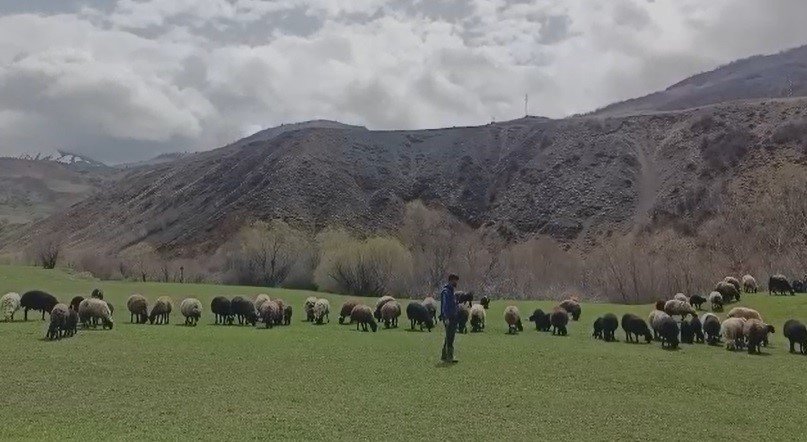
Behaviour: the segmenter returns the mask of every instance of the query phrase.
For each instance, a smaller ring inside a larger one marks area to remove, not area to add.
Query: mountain
[[[53,162],[64,165],[68,169],[80,172],[93,171],[108,171],[109,167],[105,164],[80,154],[76,154],[65,150],[58,149],[50,153],[25,154],[21,155],[20,159],[32,161]]]
[[[605,116],[633,115],[642,113],[686,109],[734,100],[749,99],[784,98],[807,96],[807,45],[770,55],[760,55],[736,61],[711,71],[693,76],[671,86],[664,90],[641,97],[613,104],[594,112],[595,115]]]
[[[169,153],[161,154],[155,157],[146,160],[134,162],[120,164],[113,166],[119,169],[127,169],[146,166],[152,166],[172,162],[192,154],[189,152],[173,152]]]

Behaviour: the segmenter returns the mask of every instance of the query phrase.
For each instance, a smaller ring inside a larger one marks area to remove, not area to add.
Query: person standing
[[[444,362],[454,363],[458,362],[454,357],[454,340],[457,329],[457,319],[458,307],[455,295],[455,289],[459,281],[459,277],[453,273],[448,276],[448,282],[443,288],[440,295],[440,303],[441,317],[445,327],[445,340],[443,348],[441,360]]]

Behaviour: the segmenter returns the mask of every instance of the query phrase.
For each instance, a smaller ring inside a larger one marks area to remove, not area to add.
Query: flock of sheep
[[[616,329],[621,325],[627,342],[639,342],[642,337],[649,343],[655,340],[661,341],[662,347],[675,348],[681,343],[706,343],[717,345],[723,339],[728,349],[748,348],[749,353],[759,352],[768,342],[768,335],[776,329],[765,322],[758,311],[743,307],[732,308],[723,322],[713,313],[704,313],[699,317],[697,312],[707,301],[714,312],[722,311],[725,304],[740,301],[742,292],[757,293],[757,283],[751,275],[746,275],[741,279],[725,277],[708,296],[676,294],[673,299],[657,301],[646,322],[635,314],[624,314],[620,320],[611,312],[594,320],[593,337],[614,342]],[[30,310],[49,313],[50,320],[45,339],[58,339],[75,335],[80,322],[84,328],[101,326],[112,330],[114,306],[104,299],[103,291],[95,288],[87,299],[78,295],[67,304],[60,303],[53,295],[35,289],[24,294],[9,293],[0,298],[0,308],[6,321],[13,320],[16,312],[22,308],[26,321]],[[271,299],[267,294],[259,294],[253,299],[237,296],[231,299],[221,296],[215,297],[210,305],[216,324],[229,325],[235,324],[255,326],[261,323],[267,328],[291,324],[293,307],[280,298]],[[338,320],[339,324],[356,324],[357,330],[376,332],[380,323],[386,328],[396,328],[403,311],[400,303],[390,295],[379,298],[373,308],[353,299],[346,300],[341,307]],[[570,320],[578,321],[583,311],[578,299],[572,298],[559,303],[550,313],[537,308],[527,320],[535,324],[536,330],[563,336],[568,334],[567,325]],[[125,303],[132,323],[169,324],[174,301],[168,296],[157,297],[150,309],[148,300],[142,294],[132,294]],[[458,292],[458,333],[484,332],[490,300],[485,296],[475,305],[472,293]],[[421,301],[408,303],[405,309],[410,328],[430,331],[438,321],[438,303],[432,296]],[[305,320],[315,324],[330,322],[330,302],[325,298],[308,297],[303,304]],[[790,342],[790,351],[795,352],[795,344],[799,344],[799,352],[807,355],[807,328],[801,322],[791,319],[784,324],[783,333]],[[196,298],[184,298],[178,308],[187,326],[196,326],[202,314],[203,304]],[[504,309],[504,319],[510,335],[524,330],[519,308],[511,304]],[[768,282],[771,293],[793,294],[792,287],[782,275],[773,275]]]

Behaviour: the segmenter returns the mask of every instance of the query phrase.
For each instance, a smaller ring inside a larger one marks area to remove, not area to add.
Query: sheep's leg
[[[24,310],[24,321],[27,321],[27,316],[28,310],[27,306]]]
[[[795,351],[795,345],[794,341],[791,340],[790,343],[790,348],[789,352],[792,353],[796,352]]]

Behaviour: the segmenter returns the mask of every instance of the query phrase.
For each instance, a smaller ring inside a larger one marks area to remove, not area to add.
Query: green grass
[[[634,312],[646,317],[650,307],[584,303],[582,321],[571,324],[568,337],[555,337],[529,329],[516,336],[506,336],[502,313],[507,301],[495,301],[489,311],[486,332],[457,336],[457,366],[437,365],[442,339],[442,328],[427,334],[400,328],[365,334],[335,321],[343,297],[323,294],[337,311],[328,325],[316,326],[301,322],[301,303],[310,292],[217,286],[87,281],[56,271],[0,266],[0,292],[45,289],[64,301],[100,286],[117,310],[114,330],[80,331],[77,337],[54,342],[43,341],[45,325],[35,314],[29,322],[0,323],[0,365],[4,378],[0,401],[1,439],[77,439],[91,435],[113,439],[397,439],[533,440],[544,437],[567,440],[722,438],[733,433],[741,439],[792,440],[802,436],[807,386],[803,357],[789,354],[780,326],[789,317],[807,318],[807,297],[745,296],[741,304],[758,309],[778,330],[761,357],[704,345],[683,345],[679,351],[663,351],[658,344],[626,344],[621,329],[617,335],[621,342],[605,343],[590,338],[590,325],[599,314]],[[152,301],[161,294],[174,297],[176,307],[184,296],[199,297],[207,309],[213,295],[253,295],[261,291],[286,300],[296,308],[292,326],[273,329],[215,326],[208,310],[197,328],[185,328],[177,312],[168,326],[131,325],[123,302],[132,292],[142,292]],[[525,317],[536,307],[550,308],[550,302],[516,302]]]

